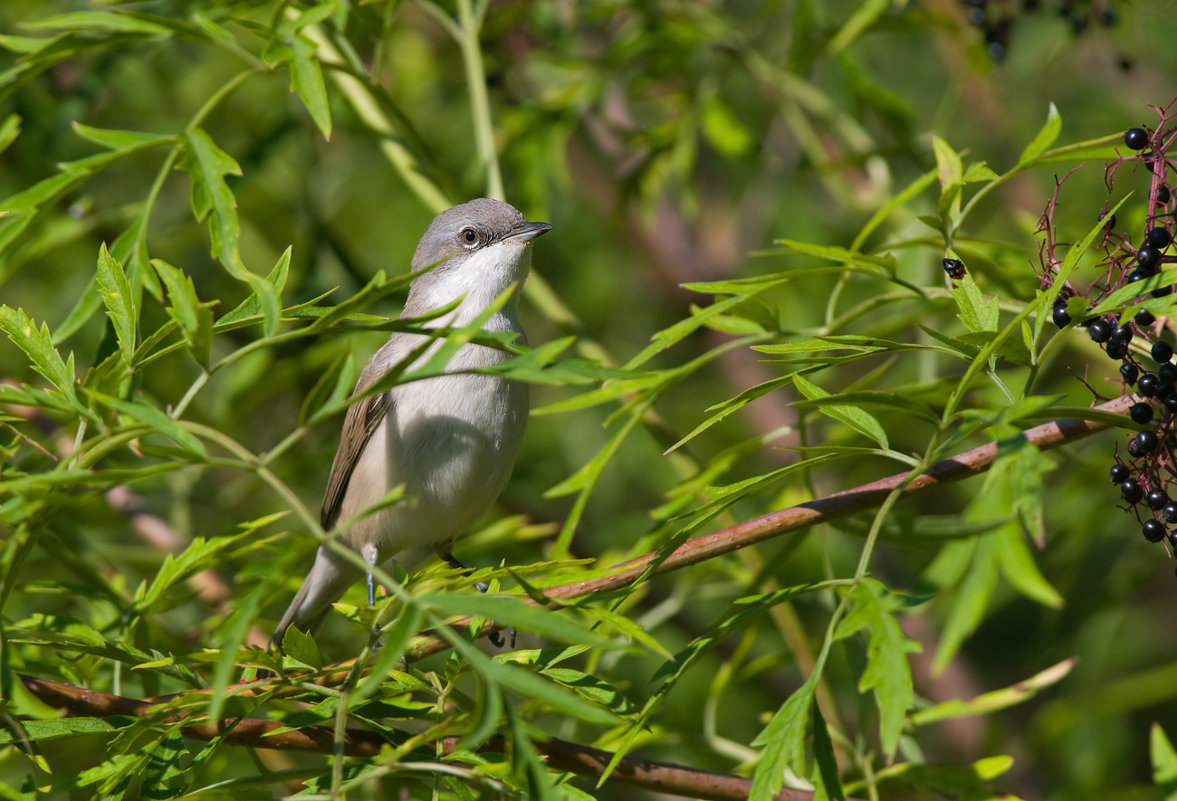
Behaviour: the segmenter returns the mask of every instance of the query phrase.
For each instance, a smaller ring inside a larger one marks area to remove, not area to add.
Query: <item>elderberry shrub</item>
[[[1023,20],[1040,12],[1049,13],[1074,36],[1087,35],[1089,31],[1112,28],[1119,23],[1119,15],[1106,3],[1076,2],[1072,0],[1055,0],[1049,3],[1038,0],[1022,0],[1018,3],[1007,0],[960,0],[965,22],[980,32],[989,58],[995,62],[1003,62],[1008,52],[1012,32]],[[1132,58],[1126,54],[1121,54],[1118,60],[1121,69],[1126,71],[1132,68]]]
[[[1151,106],[1157,117],[1156,125],[1133,125],[1124,131],[1117,158],[1104,164],[1107,195],[1094,210],[1101,225],[1096,239],[1097,263],[1093,271],[1075,270],[1057,290],[1050,316],[1059,329],[1066,329],[1084,305],[1069,301],[1077,296],[1085,299],[1087,310],[1096,308],[1112,294],[1138,282],[1145,282],[1134,298],[1128,298],[1112,313],[1096,317],[1084,312],[1087,337],[1118,364],[1118,380],[1111,378],[1114,394],[1138,393],[1126,402],[1127,415],[1140,430],[1124,434],[1128,440],[1119,449],[1108,475],[1149,542],[1163,542],[1170,556],[1177,556],[1177,511],[1177,447],[1177,367],[1172,335],[1164,336],[1168,329],[1177,335],[1177,316],[1153,300],[1170,294],[1177,271],[1177,253],[1170,252],[1177,237],[1177,209],[1173,209],[1172,190],[1177,178],[1177,104],[1176,98],[1165,107]],[[1043,238],[1038,269],[1044,289],[1056,283],[1063,256],[1055,250],[1069,248],[1078,236],[1057,231],[1054,216],[1064,186],[1061,180],[1040,220],[1039,231]],[[1126,201],[1119,219],[1142,220],[1143,224],[1131,231],[1120,228],[1110,210],[1126,193],[1118,180],[1139,199]],[[1098,402],[1108,398],[1095,386],[1088,384]]]

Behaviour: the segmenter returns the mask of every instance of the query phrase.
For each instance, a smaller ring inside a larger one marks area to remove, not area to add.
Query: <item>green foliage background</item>
[[[0,767],[3,797],[283,797],[298,790],[363,797],[645,797],[641,791],[546,771],[526,743],[546,736],[752,779],[756,798],[788,783],[834,797],[1154,798],[1172,791],[1175,756],[1154,722],[1174,730],[1173,570],[1119,509],[1105,472],[1123,432],[1109,431],[1049,455],[1010,436],[1092,401],[1074,372],[1114,397],[1113,366],[1082,334],[1043,325],[1053,299],[1036,277],[1038,217],[1067,170],[1055,219],[1062,240],[1080,243],[1107,202],[1129,231],[1143,226],[1142,172],[1107,190],[1102,169],[1123,132],[1177,96],[1174,3],[1117,4],[1118,24],[1074,34],[1050,12],[1017,12],[1007,60],[994,65],[957,2],[346,2],[3,2],[0,17],[0,325],[0,453],[0,638],[5,717]],[[934,461],[990,439],[1008,443],[989,475],[587,599],[575,609],[542,612],[473,592],[468,580],[428,563],[381,609],[392,630],[380,651],[342,614],[290,652],[306,668],[359,656],[381,669],[336,691],[304,686],[297,700],[229,696],[242,671],[273,663],[256,645],[294,594],[315,545],[316,511],[355,369],[396,325],[406,267],[420,232],[442,207],[494,193],[556,229],[536,244],[523,314],[533,351],[512,364],[538,409],[501,508],[457,552],[518,600],[529,586],[558,586],[696,534]],[[373,759],[336,759],[185,740],[163,719],[57,717],[20,688],[17,672],[141,699],[206,687],[182,708],[330,727],[367,726],[407,746]],[[461,611],[517,623],[519,652],[465,646],[402,665],[408,635]],[[947,254],[964,259],[970,276],[952,290],[939,265]],[[230,595],[201,595],[189,579],[211,568]],[[142,537],[154,522],[180,535],[173,552]],[[506,756],[474,750],[496,731],[513,744]],[[459,734],[466,750],[444,759],[430,743]],[[1065,248],[1078,283],[1091,255]]]

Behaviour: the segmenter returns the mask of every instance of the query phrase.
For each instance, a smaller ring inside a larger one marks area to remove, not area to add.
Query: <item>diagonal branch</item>
[[[748,798],[752,783],[749,779],[624,756],[609,778],[615,782],[668,794],[717,801],[735,801]],[[205,741],[221,736],[226,744],[249,747],[331,754],[335,747],[335,732],[332,727],[314,726],[273,733],[286,727],[285,723],[243,717],[183,726],[180,730],[183,737]],[[22,675],[21,679],[29,690],[48,706],[65,709],[73,716],[100,717],[117,715],[147,717],[159,713],[152,702],[105,693],[45,679]],[[554,738],[531,743],[551,769],[593,778],[600,778],[614,755],[609,752]],[[355,757],[371,757],[390,744],[391,740],[377,732],[365,729],[349,728],[343,730],[343,754]],[[814,793],[785,788],[774,797],[779,801],[813,801]],[[492,753],[505,753],[508,747],[503,736],[493,735],[480,750]],[[446,737],[441,744],[446,754],[454,752],[460,737]],[[192,713],[181,712],[164,717],[160,723],[180,723]]]

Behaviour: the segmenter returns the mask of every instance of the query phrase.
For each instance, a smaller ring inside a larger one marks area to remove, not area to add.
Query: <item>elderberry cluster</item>
[[[959,0],[965,8],[968,22],[980,30],[984,38],[987,51],[992,60],[999,61],[1004,59],[1008,50],[1011,31],[1021,14],[1053,10],[1065,23],[1074,36],[1081,34],[1089,28],[1093,22],[1107,28],[1117,24],[1118,16],[1110,0],[1060,0],[1050,5],[1037,0]],[[1121,58],[1121,68],[1130,69],[1131,63],[1127,58]],[[1053,7],[1044,9],[1047,4]]]
[[[1079,313],[1078,323],[1109,358],[1120,362],[1121,393],[1135,391],[1137,398],[1129,409],[1129,417],[1141,429],[1130,436],[1124,457],[1118,454],[1109,474],[1149,542],[1167,541],[1169,553],[1177,557],[1177,504],[1170,495],[1177,494],[1177,463],[1173,443],[1177,427],[1177,364],[1173,364],[1174,346],[1167,337],[1177,330],[1167,315],[1169,303],[1156,301],[1174,291],[1165,276],[1177,277],[1177,269],[1166,270],[1177,258],[1167,251],[1173,243],[1174,215],[1171,186],[1177,165],[1167,154],[1177,144],[1177,99],[1164,109],[1156,108],[1160,121],[1156,128],[1131,127],[1122,135],[1126,151],[1105,166],[1106,183],[1110,192],[1117,177],[1127,170],[1135,181],[1147,182],[1145,224],[1139,237],[1117,231],[1115,215],[1100,212],[1104,232],[1100,246],[1104,256],[1097,268],[1102,273],[1080,290],[1074,277],[1060,289],[1051,316],[1060,329],[1072,324]],[[1039,255],[1044,286],[1054,283],[1059,263],[1053,252],[1057,244],[1052,216],[1058,200],[1058,185],[1039,226],[1046,238]],[[1121,315],[1088,316],[1085,311],[1119,288],[1143,281],[1148,282]],[[1071,300],[1082,295],[1087,303]]]

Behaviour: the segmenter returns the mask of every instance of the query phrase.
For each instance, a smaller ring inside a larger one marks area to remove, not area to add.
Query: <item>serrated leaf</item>
[[[192,280],[179,269],[160,259],[153,259],[151,263],[167,290],[169,316],[178,324],[183,335],[188,350],[202,367],[208,368],[212,335],[212,311],[210,306],[199,302]]]
[[[227,532],[207,541],[201,537],[195,538],[179,555],[168,554],[153,579],[135,603],[135,614],[148,614],[159,604],[168,590],[176,584],[204,569],[217,566],[222,553],[246,539],[253,538],[258,530],[281,518],[286,513],[277,513],[236,525]]]
[[[1048,108],[1048,113],[1046,121],[1023,151],[1018,161],[1018,166],[1024,165],[1047,150],[1057,139],[1061,131],[1061,117],[1055,105],[1052,101]]]
[[[952,599],[942,637],[933,662],[933,670],[938,674],[947,666],[965,640],[979,625],[984,616],[989,600],[996,585],[1000,568],[1000,555],[993,535],[986,535],[979,538],[972,550],[971,557],[963,566],[966,572]]]
[[[813,734],[813,743],[812,747],[815,765],[814,781],[825,798],[837,801],[844,801],[845,797],[840,781],[837,760],[824,718],[815,699],[810,711]],[[815,801],[819,796],[815,793]]]
[[[201,459],[208,459],[202,441],[161,410],[144,402],[121,399],[92,390],[89,395],[95,399],[170,439],[185,450]]]
[[[204,130],[197,128],[182,134],[183,153],[178,166],[189,175],[191,186],[190,196],[193,213],[198,221],[208,221],[212,255],[222,261],[235,277],[244,279],[238,253],[238,242],[240,230],[235,197],[225,181],[225,175],[242,175],[239,164],[218,146]]]
[[[795,772],[803,769],[805,736],[809,719],[809,712],[814,696],[814,673],[807,682],[790,696],[774,715],[768,724],[752,742],[752,746],[764,746],[764,751],[754,771],[752,787],[748,797],[749,801],[772,801],[783,786],[786,768],[792,768]]]
[[[96,280],[98,289],[117,338],[123,363],[130,368],[135,348],[138,315],[136,298],[121,264],[110,255],[105,244],[101,244],[97,263]]]
[[[76,404],[76,397],[74,387],[75,378],[73,353],[64,361],[53,345],[51,336],[47,325],[43,322],[39,330],[31,318],[22,310],[0,305],[0,325],[13,343],[28,355],[34,369],[48,380],[60,392]]]
[[[896,605],[893,598],[880,583],[872,579],[863,579],[856,584],[850,593],[853,603],[850,611],[840,623],[835,634],[836,638],[844,638],[865,628],[870,630],[866,667],[859,681],[859,692],[873,691],[880,713],[880,737],[884,751],[890,759],[897,748],[907,710],[911,706],[914,696],[913,683],[906,653],[922,651],[922,645],[906,636],[892,612]]]
[[[885,430],[874,416],[857,407],[823,406],[819,404],[818,408],[825,414],[842,422],[875,442],[885,449],[889,448],[889,442]],[[797,374],[792,381],[798,390],[810,400],[819,401],[824,398],[829,397],[829,393]]]
[[[971,274],[966,274],[949,292],[957,304],[959,317],[970,332],[992,332],[998,330],[999,310],[997,297],[986,297],[980,290]]]

